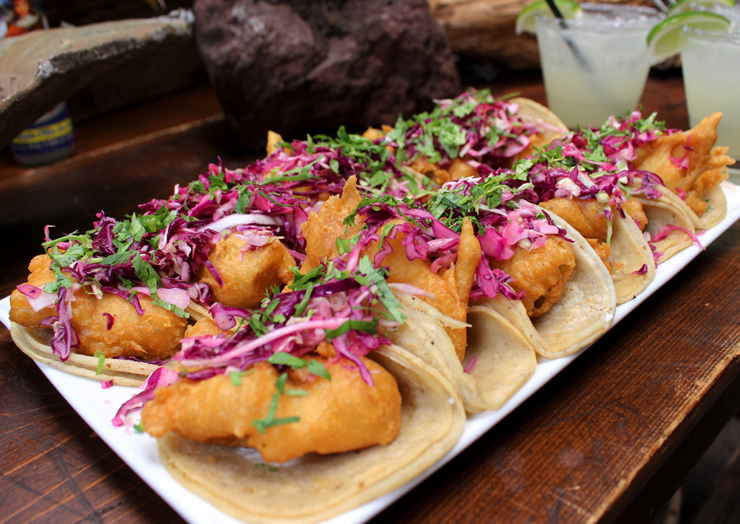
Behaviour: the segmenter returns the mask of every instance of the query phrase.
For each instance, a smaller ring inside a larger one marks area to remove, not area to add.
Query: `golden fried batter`
[[[611,246],[608,244],[592,238],[587,238],[586,240],[601,260],[610,271],[612,268],[612,264],[609,258],[611,255]],[[614,263],[614,270],[621,268],[623,264],[619,263]]]
[[[328,199],[321,207],[318,214],[311,212],[307,221],[303,225],[303,234],[306,241],[306,258],[301,267],[301,273],[305,274],[319,265],[323,261],[337,256],[336,238],[348,239],[356,235],[362,228],[364,224],[364,216],[355,216],[355,226],[347,227],[343,225],[344,219],[355,209],[362,199],[356,187],[356,177],[351,176],[345,184],[341,198],[335,195]]]
[[[281,135],[268,129],[267,141],[266,152],[268,156],[275,152],[278,148],[278,144],[282,143],[284,141]]]
[[[142,413],[142,423],[145,430],[155,437],[163,437],[169,430],[194,441],[223,445],[251,447],[258,450],[266,462],[284,462],[311,452],[326,454],[350,451],[377,445],[386,445],[394,440],[401,427],[401,398],[395,378],[378,364],[363,357],[364,363],[372,373],[374,387],[366,384],[356,369],[346,369],[340,362],[329,363],[324,359],[318,358],[331,374],[331,381],[318,377],[313,380],[303,380],[299,374],[289,373],[285,391],[300,389],[308,396],[280,395],[275,418],[300,417],[298,422],[270,426],[262,435],[252,423],[267,416],[271,400],[278,389],[274,386],[280,374],[273,366],[266,363],[256,365],[251,374],[241,376],[241,385],[236,387],[228,375],[221,375],[199,382],[183,379],[168,387],[156,390],[155,399],[147,404]]]
[[[722,116],[719,111],[705,118],[691,130],[660,137],[643,145],[638,149],[634,164],[637,169],[653,172],[660,176],[667,188],[678,194],[677,188],[686,193],[685,200],[688,206],[700,217],[706,211],[707,205],[703,195],[728,177],[727,167],[735,162],[727,153],[728,148],[724,146],[714,147],[717,139],[716,129]],[[688,169],[683,169],[671,161],[671,157],[678,160],[688,157]]]
[[[186,329],[183,338],[187,338],[201,336],[213,335],[215,336],[224,333],[211,318],[201,318],[193,325],[189,325]]]
[[[633,221],[637,221],[637,225],[642,232],[647,225],[648,221],[646,214],[641,203],[636,199],[631,197],[622,204],[622,207],[625,212]],[[612,212],[616,214],[616,209],[612,207]]]
[[[556,301],[561,297],[566,283],[575,267],[575,256],[569,243],[560,237],[552,235],[548,237],[545,245],[530,251],[517,246],[514,251],[514,255],[510,259],[501,261],[491,260],[491,266],[507,272],[515,281],[510,285],[517,291],[524,290],[525,296],[523,303],[529,317],[537,317],[547,312]]]
[[[435,163],[431,163],[425,155],[418,155],[408,166],[413,170],[431,179],[436,184],[441,185],[453,179],[449,171],[441,168]]]
[[[481,254],[480,244],[475,236],[472,224],[469,219],[465,219],[458,249],[458,256],[456,264],[446,270],[434,274],[431,270],[431,261],[421,259],[409,260],[402,244],[405,234],[398,233],[395,239],[387,239],[394,250],[382,261],[382,266],[388,266],[390,273],[387,282],[411,284],[435,296],[431,298],[420,297],[425,301],[432,305],[445,315],[462,322],[466,322],[469,294],[475,279],[475,273]],[[465,329],[445,328],[455,346],[457,357],[463,360],[467,344]],[[372,258],[377,252],[377,244],[371,244],[365,252]]]
[[[451,180],[458,180],[462,178],[471,177],[478,177],[478,170],[474,167],[468,164],[464,161],[459,158],[455,158],[450,166],[447,171],[448,171],[451,177]]]
[[[231,307],[252,308],[257,307],[265,296],[265,292],[273,286],[280,286],[291,282],[293,277],[290,268],[296,265],[293,258],[283,244],[277,239],[270,243],[254,249],[247,246],[247,242],[234,233],[217,243],[209,254],[209,259],[217,269],[225,284],[221,287],[206,266],[201,266],[197,273],[197,282],[204,282],[210,286],[216,301]]]
[[[138,295],[139,302],[145,311],[144,315],[139,315],[133,305],[117,295],[104,293],[100,299],[81,289],[76,291],[70,306],[71,324],[79,336],[80,346],[74,352],[93,356],[96,351],[102,351],[106,357],[136,357],[145,359],[168,358],[179,348],[179,342],[185,331],[188,322],[174,313],[153,304],[148,296]],[[54,305],[35,313],[22,293],[14,290],[11,296],[11,320],[27,328],[43,328],[40,322],[43,318],[58,314]],[[39,255],[33,259],[29,267],[31,272],[28,283],[38,287],[55,279],[49,268],[52,260],[46,255]],[[114,324],[108,330],[108,315],[112,316]]]
[[[540,206],[547,210],[551,211],[564,220],[586,238],[591,238],[596,239],[602,242],[606,242],[608,230],[607,221],[602,205],[596,200],[554,198],[548,201],[540,203]]]
[[[16,289],[11,292],[10,303],[11,307],[10,314],[10,320],[25,327],[34,329],[42,327],[40,321],[47,317],[57,315],[56,308],[52,305],[37,312],[32,309],[27,300],[25,295]],[[49,268],[51,263],[51,259],[47,254],[35,256],[30,263],[28,268],[30,272],[27,283],[36,287],[43,289],[45,283],[55,282],[55,275]]]
[[[80,346],[74,351],[93,356],[96,351],[102,351],[106,357],[132,356],[144,359],[167,358],[173,355],[179,347],[179,342],[185,331],[188,322],[174,313],[153,304],[148,296],[138,295],[141,306],[146,312],[140,316],[131,304],[119,296],[105,293],[100,300],[79,290],[75,295],[76,299],[72,304],[72,316],[71,323],[80,338]],[[110,330],[107,329],[107,318],[104,313],[112,315],[114,320]]]
[[[610,262],[611,248],[606,242],[608,233],[607,222],[602,206],[595,200],[554,198],[539,205],[544,208],[554,213],[567,222],[586,239],[609,270],[620,268],[622,264]],[[623,209],[632,219],[636,220],[640,229],[644,230],[648,220],[640,202],[633,198],[629,198],[622,205]],[[614,206],[611,211],[616,214],[618,212]]]

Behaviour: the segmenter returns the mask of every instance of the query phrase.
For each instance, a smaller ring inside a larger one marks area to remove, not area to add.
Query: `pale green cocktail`
[[[538,43],[549,108],[562,119],[565,124],[572,128],[578,126],[600,126],[610,115],[622,115],[637,109],[651,64],[647,50],[646,37],[651,28],[662,19],[662,15],[655,9],[634,6],[582,4],[583,15],[580,19],[561,21],[552,17],[538,16],[536,21]]]
[[[684,29],[685,38],[681,50],[682,66],[690,124],[694,126],[703,118],[717,111],[721,111],[723,116],[718,128],[718,145],[729,146],[729,155],[740,159],[740,96],[737,91],[740,84],[740,33],[719,33]]]

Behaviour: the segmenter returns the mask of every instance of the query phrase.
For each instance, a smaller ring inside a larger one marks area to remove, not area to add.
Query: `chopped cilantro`
[[[104,353],[103,352],[98,350],[94,352],[94,357],[98,359],[97,367],[96,372],[96,376],[102,374],[103,372],[104,363],[105,359],[106,358]]]
[[[248,375],[254,371],[252,369],[244,371],[238,371],[230,372],[229,375],[232,382],[235,387],[239,387],[242,383],[241,378]]]

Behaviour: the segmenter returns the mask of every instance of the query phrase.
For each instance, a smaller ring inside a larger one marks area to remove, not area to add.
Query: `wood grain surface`
[[[377,517],[373,522],[444,523],[483,522],[500,523],[647,523],[659,511],[740,403],[740,225],[735,225],[668,283],[518,409],[441,470]],[[0,327],[0,523],[177,522],[182,520],[102,442],[56,392],[32,361],[15,348],[7,329]],[[0,237],[5,254],[0,259],[0,296],[5,296],[27,276],[26,264],[39,249],[45,223],[55,223],[57,234],[90,227],[98,209],[118,218],[149,198],[166,196],[175,184],[189,181],[221,155],[229,167],[238,167],[258,155],[230,146],[228,130],[216,112],[194,118],[192,124],[169,132],[157,132],[155,123],[140,133],[146,138],[59,165],[0,176]],[[651,77],[643,102],[646,111],[658,110],[671,127],[687,126],[681,78],[676,73]],[[515,91],[545,102],[540,76],[524,73],[503,78],[491,87],[499,94]]]

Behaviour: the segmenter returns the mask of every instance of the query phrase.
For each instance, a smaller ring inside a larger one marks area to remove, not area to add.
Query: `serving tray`
[[[146,434],[137,433],[130,428],[116,428],[110,422],[122,403],[138,391],[134,388],[118,386],[103,390],[99,382],[67,374],[43,364],[37,365],[72,407],[99,436],[156,492],[187,521],[193,523],[214,523],[235,524],[239,521],[223,513],[204,500],[192,494],[173,479],[159,461],[155,439]],[[327,521],[333,524],[359,524],[367,521],[401,497],[456,456],[515,409],[588,348],[575,354],[558,360],[541,359],[533,376],[501,409],[472,416],[468,419],[461,439],[452,450],[432,467],[401,487],[373,501]],[[701,253],[700,246],[692,245],[658,267],[655,280],[638,298],[617,307],[613,327]],[[727,215],[719,225],[697,235],[703,247],[708,246],[740,218],[740,187],[727,182],[722,185],[729,205]],[[9,327],[9,297],[0,301],[0,321]]]

